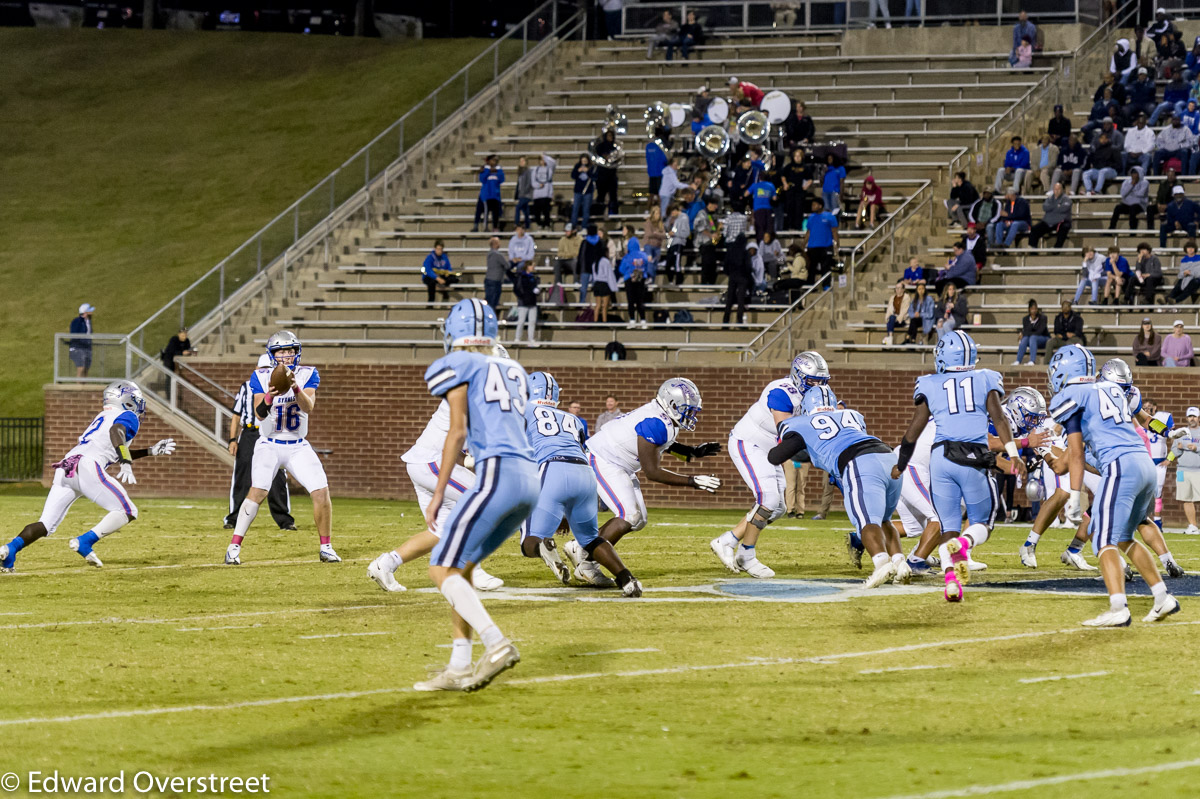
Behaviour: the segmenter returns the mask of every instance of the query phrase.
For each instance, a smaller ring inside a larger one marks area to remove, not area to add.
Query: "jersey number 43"
[[[518,367],[510,366],[507,372],[508,379],[516,384],[517,390],[514,394],[501,372],[500,364],[490,362],[484,387],[484,398],[486,402],[498,404],[502,411],[509,411],[514,410],[519,414],[524,415],[528,396],[528,390],[525,376]]]

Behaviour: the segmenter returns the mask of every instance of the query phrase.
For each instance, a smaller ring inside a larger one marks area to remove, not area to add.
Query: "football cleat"
[[[643,588],[639,581],[635,578],[631,578],[622,588],[622,592],[623,596],[631,598],[637,598],[642,596]]]
[[[1084,627],[1128,627],[1131,623],[1131,616],[1127,607],[1116,610],[1109,610],[1092,619],[1086,620],[1081,623]]]
[[[448,666],[428,680],[414,684],[413,689],[420,692],[449,691],[463,691],[466,683],[472,676],[473,672],[470,668],[459,672]]]
[[[484,688],[500,674],[516,665],[520,660],[520,654],[514,645],[507,639],[503,639],[500,643],[487,649],[474,667],[470,676],[464,680],[462,690],[471,692]]]
[[[1022,565],[1028,568],[1035,569],[1038,567],[1036,556],[1036,547],[1027,544],[1023,544],[1018,551],[1020,559]]]
[[[69,540],[68,544],[71,550],[77,553],[84,558],[87,563],[97,568],[102,568],[104,565],[92,549],[92,545],[99,540],[95,533],[90,532],[80,536]]]
[[[864,550],[861,542],[861,538],[856,534],[852,532],[847,534],[846,543],[847,552],[852,565],[857,569],[862,569],[862,558]]]
[[[970,572],[979,572],[988,570],[988,564],[974,560],[972,556],[968,555],[967,562],[967,567]]]
[[[474,588],[480,591],[492,591],[503,587],[504,581],[500,578],[496,577],[485,571],[477,564],[472,571],[471,583]]]
[[[595,587],[608,588],[617,586],[615,580],[609,577],[602,572],[598,564],[593,561],[583,560],[574,568],[574,575],[577,580]]]
[[[1098,568],[1087,563],[1081,552],[1073,552],[1069,550],[1064,550],[1060,557],[1061,562],[1065,565],[1081,571],[1098,571]]]
[[[941,564],[941,558],[936,554],[931,553],[926,559],[926,562],[930,568],[940,568]]]
[[[15,566],[16,553],[11,551],[8,544],[0,545],[0,573],[13,573]]]
[[[944,575],[945,583],[944,596],[947,602],[961,602],[963,597],[964,591],[962,584],[959,579],[957,572],[953,570],[948,570]]]
[[[575,566],[586,560],[586,554],[582,547],[573,539],[566,542],[563,546],[563,551]]]
[[[1174,579],[1185,576],[1186,572],[1178,563],[1173,560],[1168,560],[1165,565],[1167,572],[1167,576]]]
[[[728,570],[736,574],[740,571],[737,561],[737,555],[736,548],[722,543],[721,538],[719,537],[714,539],[710,543],[710,548]]]
[[[763,579],[773,578],[775,575],[775,571],[760,562],[755,555],[745,560],[739,552],[736,559],[736,563],[739,569],[746,572],[752,577]]]
[[[1124,573],[1126,583],[1133,581],[1135,578],[1135,573],[1130,564],[1126,563],[1124,565]]]
[[[241,565],[240,556],[240,545],[230,544],[225,555],[224,562],[225,565]]]
[[[896,566],[892,581],[895,584],[906,584],[910,583],[914,571],[907,561],[900,561]]]
[[[571,572],[560,557],[553,538],[542,539],[538,547],[538,551],[543,561],[555,576],[559,580],[564,584],[570,584]]]
[[[402,592],[406,590],[404,586],[398,583],[393,573],[388,570],[381,562],[387,553],[377,558],[368,565],[367,570],[367,575],[371,579],[382,589],[388,592]]]
[[[948,567],[947,571],[952,569],[958,576],[959,581],[964,585],[969,582],[969,566],[970,544],[969,540],[962,536],[958,536],[939,546],[939,558],[944,567]]]
[[[329,563],[337,563],[342,561],[330,544],[321,544],[319,552],[319,558],[320,562]]]
[[[864,582],[863,587],[869,589],[875,588],[889,581],[896,574],[896,566],[889,560],[874,570],[872,574]]]
[[[924,576],[929,574],[930,568],[928,561],[924,560],[909,559],[904,562],[909,569],[911,576]]]
[[[1160,621],[1168,616],[1180,612],[1180,605],[1173,595],[1167,594],[1162,603],[1154,606],[1150,612],[1144,617],[1143,621],[1149,623]]]

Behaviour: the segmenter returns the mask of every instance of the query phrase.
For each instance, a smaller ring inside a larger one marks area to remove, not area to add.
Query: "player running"
[[[28,525],[8,543],[0,547],[0,572],[13,572],[17,553],[40,538],[53,534],[63,521],[71,505],[82,495],[108,512],[90,531],[69,541],[70,548],[82,556],[89,565],[99,568],[104,565],[93,550],[94,544],[137,518],[138,512],[121,483],[132,485],[137,482],[132,470],[132,461],[148,456],[172,455],[176,443],[170,438],[161,440],[148,449],[131,450],[128,445],[138,433],[146,405],[141,389],[131,381],[119,380],[107,385],[102,394],[102,409],[79,438],[76,446],[61,460],[53,464],[54,477],[39,520]],[[120,463],[117,478],[110,477],[105,470],[114,463]]]
[[[807,451],[815,467],[827,472],[834,477],[844,496],[845,509],[873,562],[874,571],[864,584],[865,588],[874,588],[893,578],[898,582],[907,582],[911,574],[900,548],[899,535],[890,520],[899,500],[901,489],[899,475],[893,473],[897,457],[886,444],[866,433],[861,415],[849,410],[838,410],[836,396],[827,386],[819,385],[807,389],[801,401],[801,415],[784,420],[779,427],[779,444],[768,452],[769,463],[777,466]]]
[[[1020,457],[1002,408],[1003,391],[1002,378],[996,371],[976,368],[977,346],[968,334],[955,330],[940,338],[935,350],[937,372],[917,379],[914,394],[916,409],[900,447],[900,456],[891,476],[898,479],[907,466],[919,437],[932,416],[938,430],[930,461],[931,494],[944,539],[950,539],[939,547],[939,560],[945,574],[945,599],[954,602],[962,600],[963,584],[969,581],[969,550],[985,542],[990,535],[999,501],[994,476],[991,472],[996,456],[987,449],[987,420],[994,421],[997,434],[1016,471],[1024,478],[1027,468]],[[962,532],[962,502],[966,503],[968,528]]]
[[[1050,407],[1050,416],[1067,430],[1070,495],[1065,511],[1068,519],[1076,524],[1082,517],[1081,497],[1085,446],[1092,449],[1100,463],[1102,483],[1091,525],[1092,539],[1110,600],[1110,610],[1082,623],[1091,627],[1127,627],[1132,621],[1125,594],[1125,575],[1119,550],[1128,556],[1151,589],[1155,603],[1143,621],[1156,622],[1180,610],[1178,601],[1169,593],[1147,550],[1133,542],[1133,531],[1147,515],[1154,497],[1155,469],[1142,441],[1131,426],[1133,418],[1123,388],[1107,380],[1096,380],[1093,353],[1078,345],[1068,345],[1058,350],[1048,364],[1049,383],[1055,394]]]
[[[312,500],[315,525],[319,535],[319,561],[324,562],[342,562],[330,544],[332,511],[327,477],[319,458],[307,440],[308,419],[314,408],[321,377],[315,367],[300,365],[302,344],[294,332],[282,330],[269,337],[265,348],[273,366],[255,369],[250,379],[253,406],[260,423],[260,437],[255,445],[251,468],[251,487],[239,510],[236,525],[224,559],[225,565],[240,565],[241,544],[263,501],[267,497],[273,478],[279,469],[284,469],[306,489]],[[271,384],[273,368],[281,364],[287,368],[288,387],[284,392]]]
[[[452,653],[448,665],[432,679],[413,685],[417,691],[473,691],[486,687],[496,676],[520,662],[519,652],[493,621],[468,581],[473,569],[509,538],[534,509],[538,494],[538,477],[532,451],[526,438],[524,416],[528,400],[528,380],[524,369],[515,361],[493,355],[499,325],[491,307],[477,299],[463,299],[448,314],[443,327],[447,355],[434,362],[424,374],[430,393],[446,399],[450,410],[449,431],[444,442],[438,479],[424,513],[429,528],[442,534],[430,558],[429,575],[451,606],[453,629]],[[470,450],[476,465],[476,484],[463,494],[440,527],[438,520],[450,480],[465,443]],[[471,634],[474,629],[486,649],[477,663],[471,665]]]
[[[526,434],[539,466],[540,487],[536,509],[521,527],[521,551],[528,558],[540,557],[563,584],[569,583],[571,572],[561,559],[555,546],[554,535],[565,515],[574,538],[572,549],[581,549],[576,575],[581,581],[596,585],[618,585],[626,597],[639,597],[642,593],[642,585],[625,566],[609,542],[599,536],[597,512],[597,481],[589,466],[580,440],[582,423],[577,417],[558,408],[560,387],[550,372],[533,372],[529,377],[530,402],[526,411]],[[595,569],[597,561],[615,576],[615,582]]]

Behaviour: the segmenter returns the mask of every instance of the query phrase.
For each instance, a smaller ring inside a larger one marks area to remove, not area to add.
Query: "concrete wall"
[[[903,53],[926,54],[953,54],[1006,53],[1011,50],[1012,26],[978,25],[958,26],[900,27],[903,18],[893,17],[895,28],[855,29],[847,31],[843,40],[842,52],[847,55],[881,55]],[[1094,29],[1089,25],[1045,25],[1045,51],[1074,50]]]

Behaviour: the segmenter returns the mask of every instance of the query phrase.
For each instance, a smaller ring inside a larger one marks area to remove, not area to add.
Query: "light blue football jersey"
[[[513,360],[464,351],[454,351],[434,362],[426,371],[425,378],[431,395],[442,397],[459,385],[467,385],[468,415],[467,447],[476,461],[497,457],[510,457],[533,461],[533,453],[526,436],[524,415],[529,403],[526,371]]]
[[[839,457],[848,447],[866,441],[879,440],[867,434],[863,427],[861,415],[849,409],[791,417],[779,425],[779,435],[781,439],[790,432],[795,432],[803,438],[814,467],[836,476],[840,475],[838,464]]]
[[[917,379],[913,400],[918,403],[924,398],[937,427],[937,441],[954,441],[974,443],[986,443],[989,419],[986,403],[990,391],[998,391],[1003,398],[1003,380],[1001,375],[993,370],[978,369],[967,371],[925,375]]]
[[[551,406],[530,403],[526,413],[526,433],[536,461],[541,464],[552,458],[572,458],[585,459],[583,448],[580,439],[582,424],[579,418],[567,412]]]
[[[1098,461],[1102,471],[1120,456],[1137,452],[1148,457],[1146,445],[1132,424],[1132,416],[1124,391],[1117,384],[1106,381],[1066,385],[1050,402],[1049,414],[1053,420],[1066,428],[1067,422],[1078,415],[1084,443]]]

